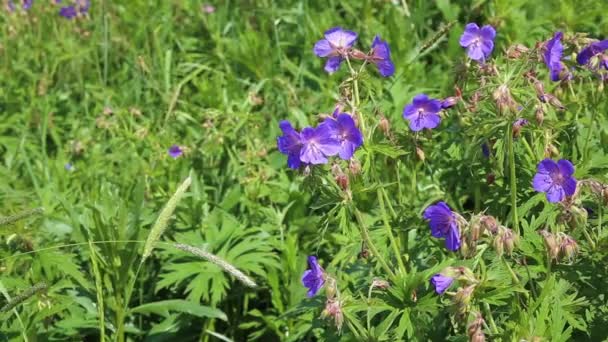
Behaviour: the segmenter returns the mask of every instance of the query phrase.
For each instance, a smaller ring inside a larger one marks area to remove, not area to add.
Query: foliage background
[[[300,280],[308,254],[318,254],[326,267],[350,284],[352,297],[365,297],[365,283],[382,271],[357,258],[361,239],[346,214],[335,207],[336,195],[318,196],[302,176],[285,168],[286,158],[277,152],[278,120],[289,119],[299,127],[316,123],[316,114],[332,112],[344,73],[327,76],[311,48],[326,29],[337,25],[357,31],[364,46],[378,33],[390,43],[397,72],[390,80],[365,79],[370,104],[364,109],[374,123],[384,114],[399,137],[394,147],[405,161],[413,159],[413,147],[406,136],[407,124],[401,117],[402,107],[420,91],[442,96],[452,95],[456,71],[465,55],[457,40],[467,22],[490,23],[498,29],[495,56],[515,41],[532,47],[559,29],[602,38],[608,29],[602,1],[408,1],[411,16],[407,16],[400,1],[218,1],[215,13],[204,13],[198,1],[132,1],[94,1],[89,18],[69,22],[57,15],[57,7],[38,0],[29,13],[0,14],[0,214],[6,216],[34,207],[44,207],[44,215],[0,227],[0,290],[11,297],[38,282],[47,282],[48,290],[1,317],[0,340],[98,340],[103,329],[107,339],[158,340],[213,340],[217,338],[273,340],[334,339],[340,338],[319,318],[321,299],[306,300]],[[411,259],[418,271],[419,303],[411,321],[420,330],[413,332],[399,319],[402,337],[441,339],[448,334],[467,334],[450,329],[449,315],[425,284],[429,275],[447,264],[435,241],[431,241],[420,213],[428,204],[445,196],[461,211],[489,210],[498,217],[508,218],[508,192],[499,175],[496,187],[484,186],[488,165],[481,165],[478,146],[460,141],[455,132],[448,130],[424,149],[428,160],[411,169],[402,165],[399,172],[408,189],[397,193],[387,187],[394,211],[389,226],[412,240]],[[260,287],[249,290],[213,265],[161,244],[152,257],[144,263],[136,279],[132,299],[124,302],[138,265],[141,246],[164,203],[192,171],[193,185],[178,207],[163,239],[205,247],[255,278]],[[567,319],[567,326],[584,326],[575,337],[591,340],[606,338],[606,257],[599,251],[578,264],[564,266],[563,274],[592,305],[579,316]],[[582,115],[564,117],[562,149],[572,157],[577,137],[587,137],[592,109],[600,113],[591,138],[592,159],[576,162],[580,172],[605,179],[606,105],[600,100],[590,109],[581,105]],[[498,312],[500,330],[507,336],[519,329],[547,337],[538,325],[557,304],[538,303],[546,311]],[[355,200],[377,240],[385,239],[377,199],[364,195]],[[537,162],[518,157],[522,199],[535,196],[528,186]],[[369,339],[397,338],[381,330],[384,304],[380,304]],[[421,55],[417,52],[451,21],[454,26]],[[187,147],[185,156],[174,160],[165,152],[172,143]],[[408,292],[392,293],[395,308],[406,307]],[[550,297],[569,287],[557,279],[546,295]],[[563,306],[589,306],[574,299]],[[72,173],[63,168],[69,161],[76,167]],[[493,304],[508,304],[507,295]],[[397,310],[391,320],[406,315]],[[543,246],[540,239],[528,243]]]

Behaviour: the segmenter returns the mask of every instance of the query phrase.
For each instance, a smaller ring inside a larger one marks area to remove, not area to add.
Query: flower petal
[[[435,287],[435,290],[437,294],[442,294],[450,287],[454,280],[454,278],[448,277],[440,274],[436,274],[430,280],[431,284]]]
[[[479,36],[479,28],[477,24],[474,23],[470,23],[465,26],[465,30],[460,38],[459,42],[462,47],[467,47],[473,43]]]
[[[317,42],[314,47],[313,50],[316,55],[320,57],[325,57],[329,55],[333,52],[334,52],[334,48],[331,45],[328,40],[324,39],[322,39]]]
[[[425,128],[432,129],[437,127],[441,122],[441,117],[437,114],[428,114],[423,117],[421,121]]]
[[[538,173],[534,176],[533,181],[533,187],[535,191],[540,192],[546,192],[550,189],[553,184],[553,180],[549,174],[542,173]]]
[[[547,158],[538,163],[537,170],[540,173],[550,174],[559,171],[558,166],[556,162],[551,159]]]
[[[414,97],[412,103],[414,106],[419,107],[424,106],[429,100],[429,96],[423,93],[415,96]]]
[[[557,163],[560,172],[563,176],[567,177],[571,177],[574,173],[574,167],[572,163],[568,160],[564,159],[560,159]]]
[[[571,177],[571,178],[566,179],[562,185],[564,192],[567,196],[572,196],[576,191],[577,186],[577,182],[576,179]]]
[[[485,25],[481,28],[480,33],[480,35],[484,40],[489,41],[493,41],[496,35],[496,31],[493,26],[489,25]]]
[[[395,67],[392,61],[390,60],[386,60],[376,63],[376,65],[378,68],[379,73],[384,77],[388,77],[392,76],[395,72]]]
[[[330,30],[325,33],[325,37],[332,45],[336,47],[347,48],[353,45],[357,38],[357,34],[353,31],[343,30],[340,28],[337,30]]]
[[[339,56],[334,56],[336,57],[329,57],[325,65],[324,70],[330,74],[331,74],[337,71],[340,67],[343,60],[343,58]]]
[[[451,251],[457,251],[460,247],[461,243],[460,238],[460,233],[458,228],[455,224],[450,227],[450,228],[447,235],[445,243],[447,249]]]
[[[550,187],[548,191],[546,193],[547,200],[552,203],[560,202],[565,196],[565,194],[564,190],[561,186],[557,185],[553,185],[555,186]]]

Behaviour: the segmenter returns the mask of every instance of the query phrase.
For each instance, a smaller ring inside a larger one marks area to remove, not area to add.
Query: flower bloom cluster
[[[18,3],[20,3],[20,8],[25,11],[29,10],[32,6],[33,4],[33,0],[19,0]],[[17,10],[16,0],[8,0],[5,5],[6,9],[10,12],[13,12]]]
[[[60,9],[59,14],[63,17],[69,19],[73,19],[79,16],[83,16],[87,15],[90,7],[90,0],[76,0],[70,5],[64,6]],[[61,4],[64,2],[61,0],[55,0],[55,4]]]
[[[59,11],[59,15],[63,17],[68,19],[72,19],[81,16],[86,16],[88,13],[91,4],[90,0],[74,0],[71,4],[61,7]],[[5,7],[9,12],[14,12],[19,8],[26,11],[32,7],[34,0],[6,0]],[[61,0],[52,0],[52,5],[60,5],[64,4],[69,1]],[[21,4],[18,8],[16,4]]]
[[[335,27],[328,30],[324,33],[324,38],[318,41],[313,48],[314,53],[319,57],[327,58],[324,70],[331,74],[337,71],[345,60],[356,59],[361,60],[376,65],[380,74],[384,77],[389,77],[393,75],[395,71],[395,67],[391,59],[391,53],[389,45],[386,41],[381,40],[380,36],[376,35],[372,43],[370,52],[366,54],[358,50],[354,50],[353,47],[358,37],[357,33],[349,30],[345,30],[340,27]]]
[[[344,160],[351,159],[356,149],[363,144],[363,136],[352,116],[337,109],[334,114],[316,127],[305,127],[298,133],[288,121],[281,121],[279,126],[284,134],[276,139],[279,151],[288,156],[288,167],[295,169],[303,165],[326,164],[329,157],[337,155]],[[476,215],[468,222],[441,200],[425,209],[422,217],[428,221],[432,237],[445,239],[445,247],[451,251],[459,251],[466,257],[473,251],[482,235],[488,236],[497,256],[510,255],[520,240],[517,233],[499,224],[494,217],[483,214]],[[359,36],[355,32],[336,27],[325,32],[324,37],[315,44],[313,51],[319,57],[326,58],[325,69],[329,74],[337,72],[345,61],[352,73],[351,60],[363,60],[365,64],[374,64],[382,76],[389,77],[395,72],[388,43],[376,36],[367,54],[353,48]],[[534,190],[545,193],[548,201],[554,203],[576,194],[577,180],[573,177],[574,167],[570,161],[563,159],[556,162],[546,158],[539,163],[532,184]],[[442,111],[457,105],[462,93],[457,89],[457,95],[443,99],[434,99],[423,93],[417,95],[403,108],[403,117],[408,120],[410,129],[415,132],[425,129],[434,129],[440,125]],[[459,312],[464,313],[478,281],[470,270],[463,267],[449,267],[431,277],[430,283],[438,294],[443,294],[456,282],[463,284],[453,296]],[[494,49],[495,29],[489,25],[481,27],[474,23],[468,23],[460,39],[460,45],[466,49],[468,58],[479,62],[482,68],[489,65],[485,64]],[[327,275],[313,255],[308,258],[309,267],[302,276],[302,283],[308,290],[308,297],[314,296],[325,286],[328,293],[328,305],[325,310],[329,313],[340,310],[339,301],[334,298],[336,289],[335,280]],[[552,81],[569,80],[572,76],[562,60],[564,48],[562,44],[563,34],[557,31],[543,46],[542,56]],[[577,63],[595,69],[608,69],[608,56],[604,54],[608,47],[608,39],[589,44],[578,53]],[[556,259],[558,255],[570,260],[577,254],[578,246],[573,237],[542,232],[550,256]],[[492,94],[502,112],[508,110],[515,112],[523,110],[512,97],[508,88],[504,84]],[[532,76],[539,101],[548,103],[560,110],[565,109],[554,96],[545,92],[541,82]],[[524,127],[530,124],[526,118],[516,118],[512,124],[513,137],[517,138]],[[379,126],[388,137],[389,123],[383,116]],[[511,54],[516,58],[530,50],[524,47],[520,47]],[[486,143],[482,147],[484,156],[490,157],[490,146]],[[341,169],[331,168],[337,178],[342,177]]]
[[[297,132],[289,121],[281,121],[279,125],[284,135],[277,138],[277,145],[280,152],[288,156],[288,166],[293,169],[297,169],[303,164],[309,164],[313,165],[324,164],[328,162],[328,157],[337,155],[342,159],[347,160],[351,159],[356,149],[363,144],[363,137],[350,114],[336,112],[333,116],[328,118],[316,127],[309,127],[303,128],[301,132]]]

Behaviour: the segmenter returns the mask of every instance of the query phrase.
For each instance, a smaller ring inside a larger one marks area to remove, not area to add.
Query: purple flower
[[[563,32],[556,32],[553,38],[548,41],[545,47],[544,62],[550,71],[550,76],[552,81],[560,81],[560,74],[563,68],[563,64],[561,60],[563,53],[563,46],[561,43],[561,39],[563,36]]]
[[[303,129],[300,135],[303,144],[300,153],[300,160],[305,163],[312,164],[324,164],[328,162],[327,157],[335,155],[340,151],[341,146],[340,142],[334,136],[334,132],[330,126],[325,124],[321,124],[316,128],[308,127]]]
[[[376,64],[378,68],[380,74],[384,77],[389,77],[393,75],[395,71],[395,67],[391,59],[391,54],[389,45],[386,41],[382,41],[377,34],[374,39],[371,47],[372,51],[370,59],[372,63]]]
[[[430,282],[435,288],[436,293],[441,295],[442,294],[450,287],[454,280],[455,279],[441,274],[439,273],[430,278]]]
[[[415,96],[412,103],[405,106],[403,113],[404,118],[410,121],[410,128],[414,131],[419,131],[425,128],[431,129],[436,127],[441,123],[441,118],[438,113],[440,112],[442,108],[440,100],[432,99],[425,94],[420,94]]]
[[[33,3],[33,0],[20,0],[21,6],[22,9],[27,11],[28,10],[32,7]],[[9,12],[14,12],[16,8],[14,0],[8,0],[6,3],[6,7]]]
[[[467,49],[467,55],[472,59],[482,63],[490,56],[494,46],[494,39],[496,35],[495,29],[491,25],[486,25],[481,28],[475,23],[468,23],[460,39],[460,45]]]
[[[177,145],[172,145],[168,150],[168,155],[175,159],[176,158],[180,157],[183,153],[182,149]]]
[[[308,261],[309,269],[304,272],[301,279],[302,283],[305,287],[309,289],[307,295],[309,298],[315,296],[318,292],[323,286],[325,282],[324,269],[319,265],[315,256],[309,256]]]
[[[80,15],[86,15],[90,7],[90,0],[75,0],[74,5],[66,6],[62,7],[59,12],[60,15],[68,19],[72,19]]]
[[[326,125],[333,132],[333,136],[339,143],[339,149],[338,153],[339,157],[345,160],[350,160],[352,157],[356,149],[363,144],[363,137],[359,129],[357,128],[353,119],[348,113],[341,113],[336,116],[336,119],[328,118],[324,121],[322,125]]]
[[[491,151],[490,150],[490,145],[489,147],[488,143],[484,143],[481,145],[482,151],[482,153],[484,157],[489,158],[490,156]]]
[[[533,188],[539,192],[545,192],[548,201],[553,203],[561,201],[564,197],[573,195],[576,191],[577,183],[576,179],[572,176],[574,172],[574,166],[570,161],[563,159],[559,160],[557,163],[550,159],[544,159],[537,165],[537,172],[533,179]]]
[[[348,51],[353,45],[357,38],[356,32],[344,30],[339,27],[335,27],[328,30],[324,33],[325,38],[316,43],[313,50],[316,55],[320,57],[327,57],[328,59],[325,66],[325,70],[330,74],[338,70],[344,58]]]
[[[432,236],[438,238],[446,238],[445,244],[448,249],[452,251],[457,251],[460,247],[460,233],[456,216],[445,202],[441,201],[436,204],[428,207],[423,214],[423,218],[429,220]]]
[[[64,6],[66,7],[62,7],[59,12],[60,16],[62,16],[68,19],[72,19],[76,17],[78,13],[75,7],[73,6]]]
[[[283,135],[277,138],[277,145],[280,152],[288,156],[288,167],[295,169],[299,167],[301,163],[300,158],[300,154],[302,147],[302,140],[300,134],[292,126],[288,121],[280,121],[279,126],[283,132]]]
[[[513,126],[524,126],[529,124],[529,121],[526,119],[522,118],[518,118],[513,124]]]
[[[582,65],[589,64],[591,58],[595,56],[604,52],[608,47],[608,40],[603,40],[601,41],[592,43],[588,46],[581,50],[577,57],[578,64]],[[601,66],[608,70],[608,58],[602,58]]]
[[[72,163],[69,162],[65,164],[64,167],[66,171],[74,171],[75,169]]]

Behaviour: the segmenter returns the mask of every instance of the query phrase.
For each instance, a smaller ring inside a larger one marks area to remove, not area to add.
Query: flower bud
[[[303,175],[306,177],[310,175],[311,173],[311,169],[309,165],[305,165],[307,166],[303,169]]]
[[[326,298],[329,300],[335,298],[337,291],[337,285],[336,281],[333,277],[325,275],[325,286]]]
[[[559,248],[560,248],[561,255],[565,258],[570,262],[572,262],[578,253],[579,248],[577,243],[571,236],[567,235],[564,234],[564,235],[561,240]]]
[[[344,319],[340,301],[331,299],[327,299],[325,307],[321,314],[321,318],[332,318],[337,329],[340,330],[343,324]]]
[[[349,189],[349,179],[347,175],[343,173],[335,177],[335,180],[342,190],[345,191]]]
[[[483,227],[486,230],[492,233],[492,234],[496,234],[498,231],[498,225],[497,220],[493,217],[488,215],[484,215],[480,217],[480,223]]]
[[[388,120],[385,116],[382,115],[378,124],[379,127],[383,133],[386,137],[390,137],[390,124]]]
[[[509,88],[504,84],[498,87],[493,93],[493,97],[500,112],[503,113],[507,112],[508,110],[515,111],[518,107],[510,92]]]
[[[469,247],[469,242],[465,235],[465,239],[461,239],[460,246],[459,250],[461,255],[465,258],[469,257],[470,248]]]
[[[545,93],[546,95],[543,83],[536,79],[534,79],[533,85],[538,98],[542,100],[544,103]]]
[[[508,228],[504,228],[502,236],[502,241],[504,250],[507,255],[511,256],[513,251],[515,247],[519,242],[519,236],[515,234],[512,230]]]
[[[463,288],[459,288],[452,298],[453,302],[456,307],[457,312],[462,319],[468,311],[470,303],[471,303],[472,295],[476,285],[472,284],[467,286]]]
[[[473,219],[472,219],[470,224],[469,227],[469,236],[472,241],[478,241],[485,228],[481,223],[479,218],[475,218]]]
[[[578,227],[584,228],[587,224],[588,214],[586,209],[573,205],[569,207],[569,219],[567,222],[569,226],[573,229],[577,228]]]
[[[446,98],[441,101],[441,106],[443,109],[447,109],[453,107],[459,102],[459,98],[455,96],[451,96]]]
[[[543,105],[540,104],[536,106],[535,113],[535,117],[536,121],[539,126],[543,124],[544,118],[545,110]]]
[[[358,160],[352,159],[351,159],[349,164],[349,168],[351,175],[355,176],[360,174],[361,172],[361,164]]]
[[[470,112],[476,112],[477,110],[477,105],[480,101],[481,99],[481,95],[480,91],[475,91],[468,101],[469,104],[467,108]]]
[[[543,237],[545,246],[547,250],[548,255],[551,260],[555,259],[556,260],[558,259],[560,247],[557,240],[557,237],[553,234],[546,230],[543,230],[539,232]]]
[[[517,59],[521,57],[521,56],[529,51],[529,48],[521,44],[514,44],[507,49],[507,57],[511,59]]]
[[[515,121],[512,126],[512,130],[513,136],[514,138],[518,138],[520,136],[521,130],[523,127],[529,124],[529,121],[525,119],[521,118],[520,118],[516,120]]]
[[[351,49],[350,55],[352,58],[360,60],[364,60],[368,58],[368,55],[361,51],[357,49],[353,49],[352,51]]]
[[[387,281],[383,279],[378,278],[374,278],[374,279],[372,282],[372,288],[377,288],[383,290],[385,290],[389,288],[390,287],[390,283]]]
[[[417,145],[415,151],[418,159],[423,162],[425,161],[425,154],[423,150],[418,146]]]
[[[468,327],[467,329],[467,333],[471,342],[475,341],[476,342],[481,342],[485,341],[485,336],[483,332],[483,327],[485,323],[485,322],[481,314],[482,313],[477,313],[475,318]]]
[[[545,146],[545,157],[550,158],[554,156],[558,156],[559,154],[559,150],[553,144],[549,143]]]
[[[501,237],[500,235],[496,235],[493,241],[493,247],[495,251],[496,254],[500,257],[502,257],[504,253],[504,246],[502,242]]]
[[[489,185],[491,185],[495,183],[495,174],[493,173],[488,173],[486,177],[486,183]]]
[[[348,189],[349,185],[349,180],[348,176],[344,173],[338,164],[334,164],[331,168],[332,174],[333,175],[336,182],[340,187],[344,191]]]
[[[558,110],[565,110],[565,108],[559,100],[558,98],[551,94],[548,94],[548,93],[544,95],[544,100],[552,106]]]

